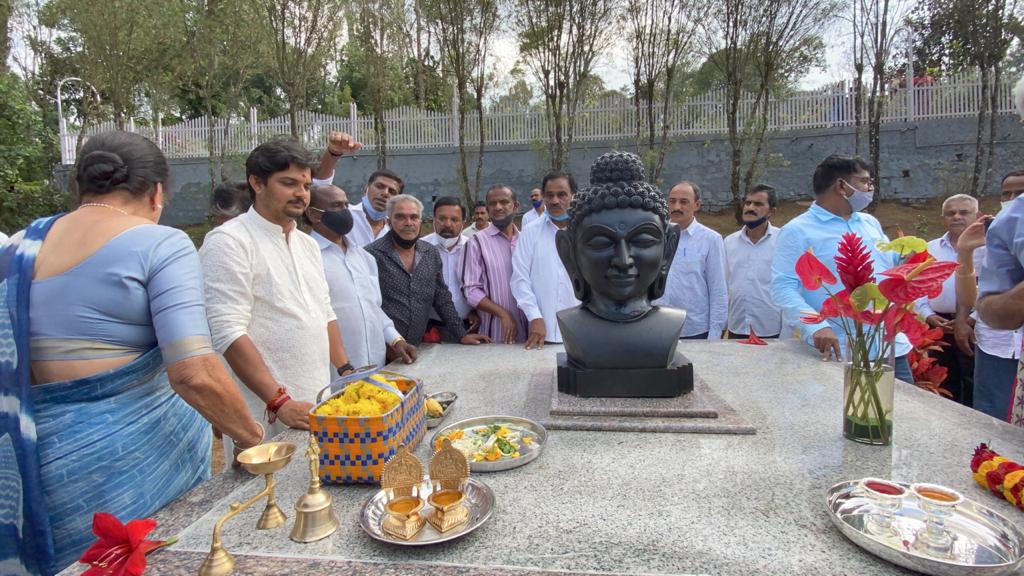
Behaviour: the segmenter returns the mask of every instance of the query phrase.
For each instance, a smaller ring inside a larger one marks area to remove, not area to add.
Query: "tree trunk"
[[[414,0],[413,4],[415,24],[416,44],[416,92],[417,104],[420,110],[426,110],[426,86],[423,60],[422,33],[421,12],[419,0]]]
[[[376,138],[376,146],[377,166],[379,170],[387,169],[387,132],[385,120],[383,116],[383,112],[379,107],[375,107],[373,112],[374,122],[374,127]]]
[[[217,154],[215,150],[216,145],[215,141],[214,120],[212,101],[210,98],[206,98],[206,115],[205,113],[207,132],[208,162],[209,166],[210,191],[217,185],[216,177],[217,169],[216,162]],[[219,155],[223,159],[223,152]]]
[[[288,97],[289,108],[288,112],[289,116],[289,123],[290,133],[293,138],[297,139],[299,138],[298,123],[298,106],[297,97],[289,92]]]
[[[476,87],[476,103],[475,103],[477,114],[479,135],[477,157],[477,164],[473,190],[474,198],[481,190],[481,178],[484,160],[484,156],[486,141],[485,121],[483,105],[483,88],[484,84],[482,80]],[[467,205],[467,210],[472,210],[473,204],[471,203]]]
[[[648,84],[646,93],[647,101],[648,148],[653,151],[656,141],[656,122],[654,112],[654,82],[649,82]]]
[[[980,77],[981,91],[979,103],[979,108],[976,133],[975,150],[975,155],[970,193],[973,197],[978,197],[980,192],[981,176],[984,160],[983,156],[984,154],[983,142],[985,127],[986,114],[988,110],[989,100],[989,70],[987,66],[980,66]]]
[[[668,148],[669,112],[674,93],[674,72],[670,69],[666,74],[664,99],[662,105],[661,132],[661,139],[658,150],[657,162],[650,178],[651,183],[658,185],[663,170]]]
[[[992,168],[995,149],[995,142],[1000,99],[1000,87],[1002,79],[1002,70],[1000,62],[997,60],[993,67],[993,71],[992,88],[990,92],[989,117],[990,122],[989,127],[987,147],[986,160],[983,176],[983,184],[980,191],[982,195],[989,190],[992,175]]]
[[[466,115],[465,110],[466,92],[464,81],[457,81],[458,119],[458,124],[457,131],[459,162],[457,168],[459,180],[459,184],[464,198],[469,202],[472,198],[470,191],[467,161],[467,153],[465,143],[465,123]]]
[[[221,182],[227,182],[230,178],[227,169],[226,154],[227,156],[227,144],[230,132],[230,124],[233,114],[228,110],[222,135],[222,145],[220,149],[219,161],[220,175]]]
[[[728,100],[727,122],[729,142],[731,151],[730,160],[730,191],[737,208],[742,198],[740,187],[740,176],[742,160],[742,148],[743,144],[740,137],[738,125],[738,112],[740,93],[740,86],[733,86],[727,96]]]
[[[863,72],[864,66],[862,64],[857,67],[857,75],[855,80],[854,101],[854,151],[857,156],[862,152],[861,143],[863,132],[863,121],[862,117],[864,101],[863,80]]]

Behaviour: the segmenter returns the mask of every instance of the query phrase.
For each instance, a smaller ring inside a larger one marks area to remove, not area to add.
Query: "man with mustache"
[[[469,304],[477,310],[480,320],[480,332],[490,337],[495,342],[510,344],[526,341],[526,318],[518,306],[510,286],[512,274],[512,256],[519,239],[519,230],[515,228],[514,217],[518,207],[513,191],[507,185],[499,184],[490,188],[485,195],[491,224],[469,241],[465,250],[462,275],[464,292]]]
[[[679,242],[669,272],[664,296],[655,303],[687,310],[687,316],[680,335],[680,339],[720,339],[728,321],[728,293],[725,277],[725,259],[723,239],[720,234],[699,223],[694,216],[701,206],[700,188],[694,182],[680,181],[669,190],[668,203],[671,221],[679,226],[681,230]]]
[[[777,200],[775,188],[759,183],[744,195],[742,216],[744,227],[724,239],[727,266],[726,271],[729,297],[728,306],[728,335],[731,339],[748,337],[751,329],[759,336],[766,338],[777,338],[781,331],[781,310],[775,305],[770,296],[771,280],[771,262],[779,229],[771,224],[769,220],[775,213]]]
[[[463,232],[464,236],[472,236],[477,232],[487,227],[489,221],[488,212],[485,203],[479,201],[474,205],[473,216],[473,224],[465,228]]]
[[[454,305],[449,290],[444,281],[441,258],[435,246],[419,238],[423,206],[415,196],[401,194],[388,199],[387,210],[390,229],[387,235],[365,247],[377,262],[384,310],[394,323],[397,330],[411,345],[422,343],[432,310],[440,317],[444,328],[462,344],[476,344],[490,342],[488,337],[476,334],[468,334]]]
[[[318,392],[332,381],[331,364],[341,376],[352,372],[331,304],[319,249],[315,241],[296,227],[295,219],[302,215],[309,201],[312,161],[309,152],[293,139],[279,138],[257,146],[246,160],[246,173],[253,204],[249,211],[208,232],[199,252],[202,264],[208,319],[215,349],[222,354],[243,386],[243,394],[254,417],[268,416],[267,437],[272,437],[286,426],[308,430],[308,413]]]
[[[545,342],[561,343],[562,339],[556,315],[561,310],[578,305],[570,279],[556,249],[555,236],[558,230],[566,228],[569,221],[568,210],[577,188],[575,181],[571,174],[555,171],[544,176],[541,189],[546,210],[544,215],[523,229],[513,253],[512,293],[518,305],[529,321],[526,349],[541,349]]]
[[[359,204],[350,208],[353,216],[353,229],[347,236],[348,241],[362,247],[378,239],[385,237],[389,231],[386,212],[387,199],[404,192],[404,182],[401,177],[388,169],[380,169],[371,174],[364,189],[363,198]],[[363,146],[345,132],[332,131],[329,136],[329,143],[314,174],[313,185],[329,185],[333,183],[337,163],[343,155],[357,152]]]
[[[478,316],[463,295],[461,274],[464,249],[469,238],[462,235],[465,215],[462,205],[456,197],[444,196],[434,201],[434,232],[424,237],[423,240],[432,244],[436,247],[441,258],[443,275],[454,304],[468,331],[475,332],[479,325]],[[437,314],[431,314],[431,324],[440,324]],[[447,339],[452,339],[452,335],[446,334]]]
[[[353,229],[353,218],[345,192],[336,186],[312,186],[310,204],[303,216],[306,223],[312,227],[311,236],[319,245],[332,305],[351,364],[360,367],[371,364],[383,367],[392,358],[408,364],[417,360],[417,349],[405,341],[383,309],[376,261],[363,249],[350,243],[345,236]]]
[[[522,221],[522,227],[524,228],[529,224],[537,219],[544,214],[545,210],[541,188],[535,188],[530,192],[530,197],[532,209],[526,211],[523,216]]]

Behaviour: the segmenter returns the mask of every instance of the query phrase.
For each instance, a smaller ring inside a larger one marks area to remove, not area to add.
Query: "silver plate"
[[[897,483],[908,489],[901,506],[893,515],[893,526],[898,533],[888,537],[875,535],[865,530],[865,522],[873,507],[859,486],[859,480],[839,483],[829,489],[826,500],[831,519],[841,532],[860,547],[892,563],[920,572],[937,576],[1000,576],[1014,573],[1024,565],[1024,532],[1008,519],[984,506],[965,498],[945,524],[954,538],[951,558],[942,558],[918,552],[911,547],[919,530],[925,526],[925,513],[919,508],[917,500],[909,490],[909,484]]]
[[[487,426],[498,423],[507,424],[532,434],[534,438],[533,446],[525,451],[521,445],[519,458],[503,460],[492,462],[484,461],[476,462],[470,461],[471,470],[475,472],[493,472],[507,470],[526,465],[534,460],[539,456],[547,442],[547,431],[543,426],[535,422],[524,418],[511,416],[495,415],[466,419],[449,425],[435,433],[431,440],[431,452],[441,434],[456,429],[478,426]]]
[[[428,523],[410,540],[403,540],[383,531],[381,524],[385,515],[384,508],[387,498],[383,488],[367,500],[360,513],[359,523],[363,530],[371,537],[382,542],[406,546],[424,546],[454,540],[471,532],[483,524],[490,518],[494,504],[494,494],[490,487],[480,481],[469,477],[465,489],[465,502],[469,511],[469,517],[466,523],[445,533],[439,532]],[[420,495],[425,501],[432,491],[431,483],[425,476],[424,483],[420,485]],[[424,517],[433,510],[429,504],[425,504],[421,512]]]
[[[452,408],[457,399],[457,395],[453,392],[438,392],[427,396],[427,399],[435,399],[441,404],[444,410],[440,417],[426,417],[426,425],[428,429],[438,426],[441,422],[447,418],[452,411]]]

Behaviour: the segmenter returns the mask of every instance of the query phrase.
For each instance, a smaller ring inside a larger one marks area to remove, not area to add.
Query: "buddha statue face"
[[[574,198],[569,227],[556,234],[556,244],[561,258],[572,280],[576,297],[595,315],[611,321],[629,321],[644,316],[651,308],[650,302],[663,294],[668,268],[674,254],[679,235],[678,227],[668,222],[666,204],[657,189],[643,181],[642,165],[636,156],[628,153],[608,153],[599,158],[592,173],[592,186]]]

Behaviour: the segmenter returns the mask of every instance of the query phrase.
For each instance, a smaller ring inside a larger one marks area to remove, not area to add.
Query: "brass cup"
[[[398,498],[389,502],[385,508],[388,514],[393,516],[397,519],[404,522],[417,516],[419,511],[423,508],[424,503],[421,498],[414,496],[407,496]]]
[[[275,473],[288,464],[296,449],[294,444],[282,442],[272,442],[258,445],[245,450],[236,457],[245,469],[254,475],[265,475]]]
[[[409,540],[419,532],[426,523],[426,519],[420,516],[419,512],[424,506],[424,500],[416,496],[407,496],[398,498],[387,503],[385,507],[385,516],[382,522],[382,529],[386,532],[404,540]]]
[[[465,494],[460,490],[443,490],[432,493],[428,498],[429,504],[437,510],[444,512],[452,510],[461,504],[465,499]]]

